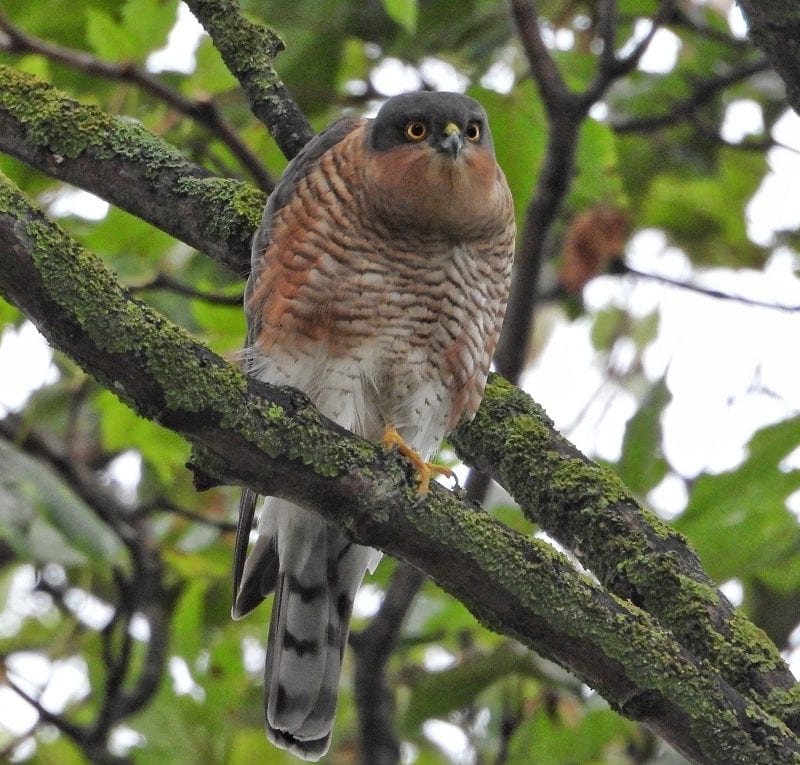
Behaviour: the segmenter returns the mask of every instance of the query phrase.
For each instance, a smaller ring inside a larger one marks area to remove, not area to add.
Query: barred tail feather
[[[306,760],[318,760],[328,751],[337,702],[339,681],[353,601],[367,568],[373,568],[379,557],[375,551],[352,543],[316,515],[286,502],[273,500],[263,511],[259,528],[260,536],[246,563],[234,610],[237,616],[264,596],[265,585],[273,585],[275,589],[265,665],[265,713],[268,737],[275,744]]]

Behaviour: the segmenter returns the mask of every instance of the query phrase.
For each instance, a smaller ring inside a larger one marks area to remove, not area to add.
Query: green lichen
[[[206,238],[236,241],[249,238],[259,225],[265,201],[263,192],[235,180],[215,177],[182,177],[175,183],[174,190],[176,194],[196,199],[216,210],[216,214],[210,217],[202,233]]]
[[[155,136],[139,124],[114,117],[94,106],[82,104],[66,97],[56,89],[30,75],[6,66],[0,66],[0,108],[12,115],[25,129],[27,141],[48,150],[58,156],[74,159],[90,149],[97,158],[125,157],[136,160],[148,167],[152,178],[165,169],[188,166],[188,162],[179,151]]]
[[[746,693],[771,686],[769,679],[759,686],[758,678],[774,670],[785,671],[778,652],[764,634],[724,603],[712,582],[702,573],[684,538],[640,506],[616,474],[589,461],[554,431],[552,422],[528,396],[498,376],[492,376],[487,386],[482,407],[472,424],[459,429],[451,439],[461,454],[488,470],[511,491],[530,520],[540,524],[580,556],[581,561],[595,573],[606,587],[636,601],[670,628],[680,643],[694,654],[710,660],[735,687]]]

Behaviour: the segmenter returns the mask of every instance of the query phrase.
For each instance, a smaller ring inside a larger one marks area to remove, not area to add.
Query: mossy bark
[[[652,613],[694,655],[713,664],[731,684],[743,693],[756,693],[765,707],[777,715],[796,732],[800,732],[800,701],[795,680],[769,638],[734,609],[706,573],[684,538],[641,506],[614,473],[592,462],[558,433],[545,413],[529,396],[497,375],[488,382],[483,405],[473,422],[457,430],[450,438],[463,457],[497,480],[516,498],[526,516],[551,534],[578,557],[609,590]]]
[[[284,48],[283,42],[272,30],[251,22],[243,16],[238,0],[187,0],[187,4],[211,36],[227,67],[237,78],[248,97],[251,110],[266,126],[286,157],[290,159],[296,155],[314,134],[307,120],[287,91],[273,66],[274,57]]]
[[[136,123],[111,116],[96,107],[80,104],[32,76],[6,66],[0,66],[0,149],[47,174],[90,191],[200,250],[240,275],[248,273],[250,241],[260,219],[265,199],[263,193],[240,181],[218,178],[188,160],[172,146]]]

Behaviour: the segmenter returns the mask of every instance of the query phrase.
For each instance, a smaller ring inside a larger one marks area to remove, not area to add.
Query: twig
[[[692,117],[697,110],[711,100],[723,89],[770,68],[770,62],[761,58],[744,63],[740,66],[732,68],[728,72],[708,78],[693,84],[691,94],[684,99],[672,102],[661,114],[632,117],[611,122],[611,128],[616,132],[621,134],[634,132],[638,133],[651,132],[676,124]]]
[[[251,109],[257,118],[265,124],[286,158],[293,158],[314,134],[307,120],[275,71],[273,61],[285,45],[272,30],[251,21],[244,16],[237,0],[186,0],[189,7],[209,34],[228,68],[237,78],[248,97]]]
[[[137,509],[137,512],[143,513],[147,513],[158,510],[180,516],[193,522],[213,527],[224,533],[236,531],[237,526],[234,522],[211,518],[186,509],[177,505],[167,498],[161,497]]]
[[[727,45],[734,49],[743,50],[748,50],[752,49],[752,44],[745,38],[738,38],[707,25],[699,23],[683,10],[683,6],[678,6],[673,9],[671,17],[671,22],[677,27],[681,27],[709,40]]]
[[[644,272],[623,263],[617,273],[628,274],[656,281],[664,284],[700,294],[710,298],[736,302],[744,305],[769,309],[791,313],[800,312],[800,304],[791,305],[759,300],[692,283],[683,281],[659,274]]]
[[[5,40],[0,39],[0,48],[11,53],[36,53],[68,67],[107,79],[132,83],[160,99],[178,111],[200,123],[227,145],[246,171],[251,175],[261,189],[268,193],[274,188],[274,181],[259,159],[241,139],[232,125],[223,117],[212,100],[191,100],[135,64],[104,61],[86,52],[58,45],[27,34],[12,24],[4,14],[0,13],[0,28],[5,34]]]
[[[230,296],[206,292],[186,285],[165,274],[159,274],[149,282],[139,285],[129,287],[132,293],[159,290],[170,291],[194,299],[218,305],[241,307],[244,295],[240,294]]]
[[[19,696],[28,704],[33,707],[42,719],[75,740],[80,740],[83,735],[82,729],[74,725],[59,715],[51,712],[44,707],[40,702],[25,691],[12,679],[6,670],[4,678],[4,682]]]

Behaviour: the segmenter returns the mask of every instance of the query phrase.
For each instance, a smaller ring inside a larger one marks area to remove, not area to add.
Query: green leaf
[[[96,403],[101,415],[101,433],[103,446],[108,452],[113,452],[136,449],[161,480],[167,483],[171,482],[179,469],[183,468],[188,452],[188,446],[180,436],[173,432],[139,416],[108,391],[102,390],[96,397]]]
[[[576,164],[577,170],[568,201],[572,210],[580,210],[600,201],[612,205],[625,206],[625,196],[621,179],[618,172],[617,139],[610,127],[592,119],[587,119],[582,127],[576,155]]]
[[[574,721],[567,721],[564,716],[543,708],[519,728],[512,739],[508,761],[508,765],[530,765],[534,752],[536,765],[573,765],[580,763],[628,762],[627,752],[630,739],[638,736],[635,723],[625,719],[608,709],[594,710]]]
[[[122,10],[122,15],[125,29],[137,39],[143,52],[155,50],[166,43],[168,34],[176,22],[178,0],[128,0]]]
[[[800,525],[786,506],[787,497],[800,488],[800,469],[783,469],[781,462],[800,444],[800,418],[796,417],[758,431],[749,442],[747,459],[735,470],[716,475],[702,475],[696,481],[685,512],[674,522],[677,529],[688,536],[697,550],[708,573],[719,582],[735,577],[742,579],[759,576],[769,576],[774,584],[781,581],[783,574],[793,570],[792,581],[784,581],[786,587],[800,588],[800,570],[790,565],[800,549]]]
[[[17,308],[0,297],[0,336],[2,333],[2,328],[7,325],[16,325],[22,317],[22,315]]]
[[[71,566],[84,560],[84,556],[96,560],[111,560],[119,548],[118,540],[85,503],[40,464],[4,441],[0,439],[0,535],[8,541],[21,557],[40,562],[58,562]]]
[[[383,4],[389,16],[409,33],[413,34],[417,29],[418,4],[417,0],[383,0]]]
[[[402,718],[402,729],[411,733],[427,719],[445,717],[451,712],[471,704],[482,690],[509,674],[533,677],[540,677],[540,672],[530,654],[526,652],[516,652],[505,642],[493,653],[473,657],[450,669],[426,674],[414,683],[406,712]]]
[[[210,38],[206,36],[201,41],[196,52],[197,69],[184,88],[187,94],[196,97],[200,95],[209,94],[213,95],[230,91],[238,86],[238,82],[225,65],[219,53],[213,44]]]
[[[203,646],[203,624],[204,600],[209,583],[208,579],[190,579],[178,602],[172,624],[173,644],[175,652],[186,659],[190,663],[198,654]]]
[[[531,81],[524,80],[508,94],[502,94],[480,87],[469,88],[468,94],[481,102],[487,112],[498,163],[504,172],[515,202],[515,212],[518,228],[522,228],[528,199],[530,198],[541,162],[544,156],[546,136],[546,120],[543,109]]]
[[[87,23],[86,32],[88,41],[92,49],[99,57],[114,61],[132,61],[137,59],[138,49],[138,40],[131,36],[130,32],[117,22],[106,12],[89,7],[86,11]]]
[[[616,340],[620,337],[628,319],[627,314],[621,309],[615,306],[609,306],[598,311],[595,315],[591,330],[590,337],[593,346],[600,351],[609,351]]]
[[[621,456],[615,468],[618,475],[631,490],[641,496],[658,484],[668,472],[668,465],[661,452],[662,433],[661,422],[662,413],[672,397],[663,378],[650,388],[640,407],[627,424],[623,441]]]

